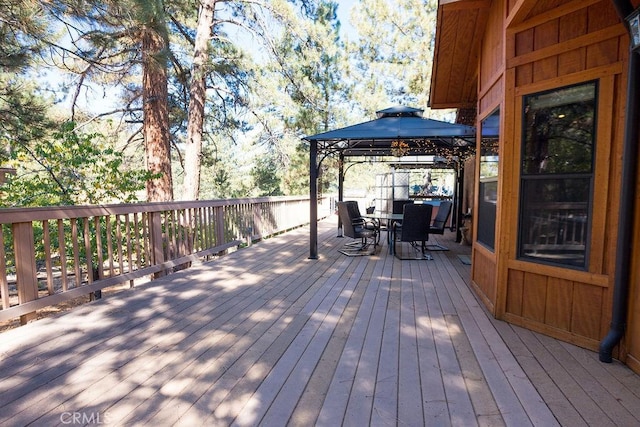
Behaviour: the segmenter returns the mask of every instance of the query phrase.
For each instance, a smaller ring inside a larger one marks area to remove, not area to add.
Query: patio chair
[[[392,213],[397,214],[402,214],[405,205],[414,203],[414,201],[409,199],[401,199],[397,200],[393,200],[392,205]]]
[[[402,214],[404,211],[404,206],[408,204],[414,204],[414,200],[404,199],[399,199],[397,200],[393,200],[392,205],[392,213],[397,214]],[[403,221],[395,221],[396,224],[401,225]],[[389,226],[394,227],[394,223]]]
[[[380,230],[380,224],[374,219],[368,219],[363,217],[360,212],[358,202],[356,201],[344,201],[347,205],[348,210],[353,222],[362,222],[366,229],[374,231],[376,234],[376,244],[379,244],[380,234],[378,231]]]
[[[444,234],[445,226],[451,214],[452,208],[452,201],[441,201],[437,214],[431,225],[429,232],[431,235],[435,234],[442,235]],[[443,246],[436,242],[436,243],[428,245],[428,249],[431,251],[446,251],[450,250],[447,247]]]
[[[428,241],[431,222],[432,205],[426,204],[406,204],[404,208],[402,223],[398,223],[394,224],[393,252],[397,258],[404,260],[424,259],[429,260],[434,259],[428,252],[426,242]],[[405,255],[397,250],[397,241],[410,243],[409,255]]]
[[[348,202],[338,202],[337,204],[339,217],[342,223],[344,236],[360,240],[359,244],[355,246],[348,244],[338,251],[346,256],[357,256],[374,255],[377,246],[376,231],[366,228],[365,220],[361,217],[353,217],[354,211],[352,207],[350,210]],[[369,249],[372,245],[369,239],[373,239],[373,250]]]

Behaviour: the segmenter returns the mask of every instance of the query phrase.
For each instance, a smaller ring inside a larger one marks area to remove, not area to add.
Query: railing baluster
[[[224,207],[221,206],[214,208],[215,218],[215,227],[216,245],[220,245],[221,243],[225,241],[224,237],[224,227],[225,229],[224,220]]]
[[[93,252],[93,248],[91,244],[91,232],[90,228],[91,220],[89,217],[85,217],[83,221],[84,223],[84,232],[85,254],[85,260],[87,272],[87,284],[90,285],[94,282],[94,272],[97,267],[98,266],[94,266]],[[98,297],[94,291],[89,294],[89,298],[92,302]],[[96,249],[96,255],[97,253],[97,247]]]
[[[219,241],[216,235],[216,210],[213,206],[209,206],[208,212],[209,220],[209,247],[213,247],[217,245]]]
[[[204,208],[197,208],[198,228],[198,237],[199,235],[197,249],[202,250],[206,249],[205,235],[204,230],[205,232],[204,219]]]
[[[72,241],[73,259],[74,263],[75,285],[76,288],[80,287],[82,281],[81,279],[80,258],[79,253],[78,236],[77,219],[72,217],[71,222]]]
[[[84,235],[85,255],[85,259],[87,271],[87,283],[89,284],[93,283],[93,253],[91,245],[90,220],[89,218],[84,218],[83,222],[84,224]]]
[[[106,227],[107,251],[108,260],[109,266],[109,276],[112,277],[115,275],[114,268],[113,245],[112,231],[112,220],[111,216],[105,216]]]
[[[143,211],[142,216],[142,222],[143,228],[142,226],[143,249],[144,256],[143,265],[146,266],[152,265],[151,264],[149,237],[149,229],[151,225],[149,221],[149,215]]]
[[[177,215],[180,214],[175,211],[170,211],[170,217],[171,241],[171,245],[169,255],[169,259],[173,259],[177,258],[178,249],[177,236],[176,238],[177,228],[176,230]]]
[[[127,256],[128,268],[127,270],[130,274],[133,270],[133,251],[131,235],[131,226],[130,215],[125,215],[125,226],[126,244]],[[130,279],[129,284],[130,288],[134,288],[134,281]]]
[[[197,251],[197,235],[198,231],[197,218],[197,214],[195,209],[188,209],[188,227],[186,231],[189,236],[188,241],[188,253],[193,253]]]
[[[194,253],[198,251],[198,224],[197,211],[194,207],[189,210],[189,220],[190,228],[189,232],[190,236],[189,243],[189,253]]]
[[[0,223],[0,290],[2,305],[2,310],[8,309],[10,305],[9,290],[7,277],[6,258],[5,248],[4,241],[4,233],[2,225]]]
[[[104,277],[103,262],[104,264],[102,241],[102,229],[101,225],[102,217],[96,216],[94,219],[94,224],[96,240],[96,248],[97,264],[97,268],[98,278],[102,279]]]
[[[124,233],[126,237],[125,241],[127,246],[127,263],[129,264],[129,268],[126,269],[130,274],[133,270],[133,245],[131,241],[131,218],[129,218],[129,215],[125,215],[124,220]]]
[[[116,240],[118,260],[118,274],[120,275],[124,274],[124,265],[123,250],[122,233],[122,229],[120,215],[116,215],[115,220],[116,218]]]
[[[149,221],[150,233],[149,231],[151,253],[153,258],[150,263],[154,265],[158,265],[164,263],[166,259],[164,250],[163,227],[163,212],[153,212],[149,214]],[[165,270],[162,270],[153,274],[156,278],[165,275]]]
[[[62,287],[62,291],[65,292],[69,289],[68,276],[67,268],[66,245],[64,225],[64,221],[60,218],[57,222],[58,232],[58,246],[60,265]]]
[[[137,212],[133,214],[134,222],[134,237],[136,256],[136,268],[139,269],[141,268],[141,252],[139,222],[138,214]]]
[[[53,295],[55,292],[53,280],[53,273],[51,255],[51,243],[50,238],[49,223],[47,219],[42,222],[43,230],[43,237],[44,251],[46,274],[47,287],[49,295]]]
[[[178,257],[180,257],[186,254],[188,249],[188,240],[189,234],[188,230],[189,224],[187,215],[188,215],[187,209],[182,209],[178,214],[178,225],[177,223],[178,231],[178,240],[179,244]]]
[[[188,209],[182,209],[180,217],[179,230],[180,234],[179,235],[181,243],[181,250],[179,253],[181,257],[188,253],[189,248],[190,230],[190,222],[189,213]]]
[[[191,209],[184,209],[184,224],[183,228],[184,242],[184,251],[182,255],[185,255],[193,251],[194,225],[194,220]]]

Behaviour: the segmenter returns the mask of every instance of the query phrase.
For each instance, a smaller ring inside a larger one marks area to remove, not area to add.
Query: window
[[[589,244],[591,203],[593,191],[597,82],[588,83],[523,97],[523,126],[521,176],[521,197],[518,251],[521,259],[586,269]]]
[[[492,250],[495,250],[495,233],[498,181],[498,138],[499,120],[500,114],[498,110],[482,121],[481,126],[483,138],[482,137],[481,145],[479,187],[478,204],[478,218],[477,241],[481,243]]]

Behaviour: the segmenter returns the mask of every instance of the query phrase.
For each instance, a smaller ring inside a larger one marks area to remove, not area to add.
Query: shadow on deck
[[[595,353],[490,318],[469,289],[468,247],[457,245],[451,235],[435,237],[452,250],[434,253],[434,261],[401,261],[387,254],[386,245],[374,256],[348,258],[337,251],[347,239],[337,238],[334,219],[319,223],[320,260],[308,260],[308,229],[295,230],[206,264],[198,265],[135,289],[76,308],[70,312],[0,334],[0,424],[7,425],[101,424],[106,425],[334,425],[640,425],[640,379],[620,363],[600,364]]]

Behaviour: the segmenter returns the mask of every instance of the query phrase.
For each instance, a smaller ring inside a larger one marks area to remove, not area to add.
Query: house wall
[[[638,266],[640,258],[640,214],[637,206],[636,211],[633,254],[631,259],[636,261],[632,263],[631,280],[629,316],[627,331],[623,344],[626,354],[623,354],[623,360],[636,372],[640,374],[640,272]],[[640,196],[640,185],[636,189],[636,194]],[[640,166],[637,170],[640,171]]]
[[[504,90],[504,77],[505,61],[503,32],[504,24],[504,2],[496,1],[490,11],[487,22],[487,30],[482,40],[478,77],[478,117],[483,120],[498,108],[502,109],[502,105]],[[492,313],[496,314],[497,291],[497,256],[502,245],[500,239],[496,237],[495,248],[491,250],[480,244],[474,244],[472,254],[472,282],[483,301]],[[496,221],[496,234],[500,237],[501,216],[504,212],[504,202],[497,204]],[[500,142],[500,153],[504,152],[505,138],[501,135]],[[499,194],[503,194],[503,179],[498,179]],[[477,156],[476,172],[480,170],[480,156]],[[479,183],[476,179],[475,194],[479,194]],[[504,173],[503,168],[505,162],[501,162],[500,176]],[[477,200],[472,212],[478,212]],[[474,228],[474,240],[475,242],[478,227]]]
[[[609,329],[614,272],[618,213],[628,49],[628,37],[610,1],[579,0],[575,1],[526,1],[494,0],[491,5],[488,21],[483,39],[478,74],[478,123],[499,107],[501,120],[499,184],[495,252],[474,242],[472,280],[483,301],[496,317],[595,350]],[[581,271],[519,260],[516,257],[518,226],[520,179],[519,175],[523,95],[598,79],[599,80],[595,174],[596,189],[594,193],[588,271]],[[634,283],[635,306],[629,326],[639,332],[640,305],[637,287]],[[625,357],[626,349],[638,356],[640,344],[627,339],[619,357]],[[640,253],[636,243],[635,252]]]

